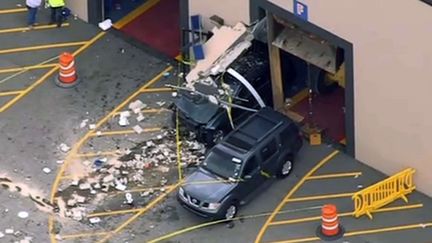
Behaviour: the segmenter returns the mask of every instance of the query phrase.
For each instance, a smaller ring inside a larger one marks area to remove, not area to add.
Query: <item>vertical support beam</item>
[[[268,39],[269,59],[271,75],[273,98],[274,109],[279,110],[283,108],[284,104],[284,99],[283,84],[281,66],[280,51],[278,47],[271,44],[275,38],[275,22],[273,16],[267,12],[267,30],[268,28],[267,35]]]

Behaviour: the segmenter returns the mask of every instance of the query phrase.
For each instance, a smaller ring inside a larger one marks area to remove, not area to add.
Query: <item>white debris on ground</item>
[[[130,116],[131,115],[129,111],[125,111],[121,112],[119,116],[119,120],[118,124],[123,127],[129,125],[129,123],[128,119]]]
[[[86,219],[86,215],[95,209],[94,200],[111,195],[116,195],[124,193],[119,203],[119,207],[124,205],[133,207],[137,201],[147,200],[152,196],[165,192],[168,182],[177,180],[177,154],[176,133],[174,129],[163,130],[152,139],[140,143],[135,147],[130,149],[123,155],[119,157],[110,159],[102,158],[97,158],[92,161],[83,161],[82,164],[88,167],[92,172],[85,178],[71,182],[66,189],[62,189],[58,192],[63,201],[65,202],[64,207],[60,209],[64,216],[80,221]],[[182,156],[181,167],[192,165],[200,164],[204,158],[205,148],[203,144],[196,142],[194,134],[191,133],[187,136],[182,138]],[[139,188],[154,188],[134,195],[127,190]],[[98,219],[92,219],[92,222]],[[89,218],[87,222],[91,222]]]
[[[59,148],[61,151],[66,153],[67,152],[70,150],[70,147],[64,143],[63,143],[59,145]]]

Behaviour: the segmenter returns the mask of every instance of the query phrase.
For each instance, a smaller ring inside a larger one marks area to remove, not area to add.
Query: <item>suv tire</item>
[[[293,156],[290,155],[285,158],[287,159],[282,160],[279,166],[278,165],[277,173],[277,177],[280,178],[284,178],[288,176],[292,171],[294,164],[293,160]]]
[[[222,212],[221,218],[227,220],[231,220],[236,217],[236,216],[238,212],[238,203],[235,201],[233,201],[226,206]]]

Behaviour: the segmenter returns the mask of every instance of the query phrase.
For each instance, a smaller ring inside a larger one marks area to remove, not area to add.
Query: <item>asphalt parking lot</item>
[[[175,133],[176,124],[172,124],[169,106],[172,92],[163,85],[178,83],[176,62],[156,55],[147,48],[135,44],[115,32],[101,32],[94,26],[72,19],[61,29],[44,26],[31,31],[25,30],[25,10],[15,5],[20,1],[1,1],[0,6],[0,84],[0,182],[3,186],[0,192],[0,213],[3,219],[0,223],[0,242],[14,242],[29,237],[35,242],[243,242],[321,242],[314,233],[320,222],[320,206],[331,202],[338,207],[340,222],[346,230],[345,237],[335,242],[428,242],[432,237],[432,200],[417,191],[408,196],[408,203],[398,200],[377,212],[372,219],[364,217],[357,219],[352,216],[353,204],[351,197],[353,193],[388,177],[327,145],[313,146],[305,145],[300,152],[292,174],[287,179],[270,181],[263,186],[255,199],[240,209],[238,218],[229,224],[209,222],[192,214],[181,207],[174,198],[180,177],[191,172],[180,168],[177,163],[189,160],[185,147],[191,140]],[[163,135],[168,128],[174,131],[164,142],[174,146],[169,156],[173,157],[169,172],[158,171],[156,167],[148,169],[147,177],[155,178],[139,185],[130,186],[125,190],[110,190],[102,200],[86,202],[87,211],[80,221],[60,215],[48,205],[58,205],[59,196],[70,197],[67,193],[76,180],[89,177],[81,169],[87,160],[92,164],[99,158],[119,158],[138,144]],[[75,52],[78,74],[81,81],[74,89],[62,89],[54,85],[53,79],[58,68],[54,59],[43,64],[63,51]],[[119,115],[138,99],[147,105],[140,110],[145,118],[142,122],[131,119],[127,126],[119,126]],[[41,207],[30,199],[30,195],[42,197],[48,207]],[[125,195],[130,192],[136,204],[125,203]],[[22,211],[29,212],[29,218],[21,218],[16,215]],[[25,190],[12,192],[10,185],[17,186]],[[62,142],[70,148],[65,152],[60,149]],[[41,12],[42,20],[47,19],[47,12]],[[139,134],[136,130],[136,124],[143,129]],[[167,181],[161,185],[161,177],[167,177]],[[12,229],[13,234],[7,234],[6,229]],[[98,223],[89,221],[98,217]],[[50,172],[43,172],[48,167]]]

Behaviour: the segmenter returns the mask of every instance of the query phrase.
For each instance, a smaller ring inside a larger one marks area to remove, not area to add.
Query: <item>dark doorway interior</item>
[[[104,2],[104,15],[105,19],[111,19],[113,23],[117,22],[118,21],[127,15],[135,9],[147,1],[148,0],[103,0]]]
[[[324,39],[333,45],[340,48],[343,62],[343,69],[339,64],[337,68],[343,72],[343,85],[333,85],[331,92],[314,93],[312,97],[312,107],[308,98],[309,93],[307,89],[311,86],[304,86],[305,75],[310,75],[305,67],[305,63],[297,57],[289,54],[281,50],[280,53],[284,91],[285,98],[293,101],[291,109],[308,120],[311,109],[313,114],[313,119],[318,125],[326,130],[327,134],[327,138],[337,143],[341,142],[346,145],[346,152],[355,157],[354,132],[354,112],[353,67],[353,51],[352,44],[345,40],[313,24],[299,18],[290,12],[266,0],[251,0],[250,8],[251,22],[261,19],[269,15],[276,16],[296,26],[301,30]],[[333,74],[328,76],[325,71],[320,73],[319,68],[315,67],[315,78],[321,77],[325,81],[321,83],[336,83],[329,78],[337,75]],[[296,78],[292,78],[292,73],[296,72]],[[312,87],[316,90],[318,87]]]
[[[132,21],[121,28],[120,31],[129,36],[157,50],[167,56],[174,58],[180,53],[180,40],[181,36],[180,29],[180,5],[178,0],[159,0],[156,4],[142,13]]]

